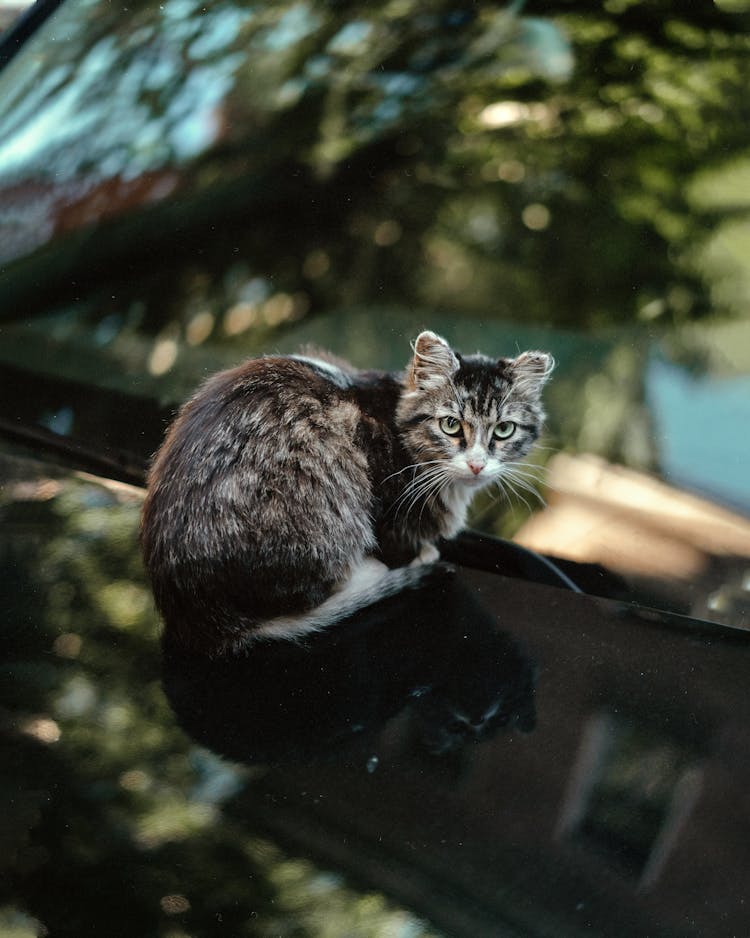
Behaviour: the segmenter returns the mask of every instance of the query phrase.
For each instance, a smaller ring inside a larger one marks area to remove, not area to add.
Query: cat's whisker
[[[442,481],[444,477],[444,469],[437,469],[426,478],[422,479],[418,485],[411,488],[408,493],[409,499],[409,506],[407,510],[407,514],[420,498],[426,500],[429,496],[430,491]]]
[[[515,464],[522,470],[521,474],[535,483],[542,486],[549,491],[555,492],[559,491],[559,487],[550,481],[549,473],[547,467],[539,466],[535,464],[522,464]]]
[[[442,479],[445,470],[441,464],[430,468],[419,476],[416,480],[411,483],[393,504],[392,509],[397,517],[405,502],[410,502],[406,512],[407,517],[413,505],[420,497],[430,489],[436,480]]]
[[[536,485],[546,485],[546,473],[544,468],[534,464],[520,463],[514,463],[504,466],[503,473],[532,482]]]
[[[493,482],[492,488],[497,490],[498,495],[510,504],[510,498],[508,492],[503,484],[503,479],[498,479]]]
[[[518,499],[522,501],[531,513],[532,509],[527,500],[519,490],[524,491],[539,501],[543,505],[547,505],[544,499],[539,493],[524,477],[512,472],[507,472],[502,476],[508,487]]]
[[[417,474],[409,483],[408,488],[412,488],[420,486],[436,476],[442,474],[443,468],[441,464],[439,464],[428,468]]]
[[[543,480],[534,475],[530,472],[521,469],[510,465],[505,467],[502,474],[517,481],[524,482],[527,486],[531,486],[531,484],[539,485],[543,484]]]
[[[440,482],[438,482],[431,492],[426,496],[421,509],[417,523],[418,530],[421,531],[422,516],[426,508],[437,500],[444,489],[452,480],[448,478]]]
[[[505,488],[501,489],[507,498],[506,488],[510,490],[511,493],[525,505],[530,515],[532,512],[531,506],[525,497],[517,491],[513,484],[507,476],[502,480],[505,484]]]
[[[521,470],[531,474],[537,474],[543,477],[546,475],[547,470],[546,466],[531,462],[514,462],[507,464],[508,468],[515,470]]]
[[[423,508],[420,512],[420,521],[425,507],[438,489],[441,488],[444,481],[450,481],[449,476],[448,479],[442,467],[440,470],[432,473],[428,479],[424,480],[420,486],[411,490],[409,494],[412,496],[408,504],[404,517],[406,519],[411,511],[421,499]]]
[[[451,482],[450,476],[446,474],[444,479],[442,481],[438,480],[438,484],[433,489],[425,498],[420,513],[417,524],[419,529],[421,526],[422,516],[426,507],[429,502],[434,500],[439,497],[444,488]]]
[[[510,478],[518,482],[530,491],[532,491],[536,494],[539,494],[539,488],[543,486],[545,482],[545,480],[530,474],[526,474],[519,472],[511,471],[504,473]]]
[[[533,474],[533,473],[520,470],[521,471],[512,471],[511,474],[514,478],[524,483],[535,490],[546,485],[546,479]]]
[[[441,464],[444,460],[436,459],[423,462],[417,462],[404,467],[401,469],[389,475],[382,481],[381,485],[386,483],[391,479],[411,469],[417,469],[435,464]]]
[[[514,496],[518,500],[523,503],[529,513],[531,513],[531,507],[528,501],[524,495],[519,492],[513,483],[513,481],[509,479],[506,479],[506,484],[508,488]]]

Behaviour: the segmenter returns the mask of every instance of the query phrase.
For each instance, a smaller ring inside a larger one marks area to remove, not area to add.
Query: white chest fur
[[[460,483],[454,483],[446,487],[441,497],[447,511],[444,525],[443,536],[449,539],[455,536],[464,526],[469,505],[476,490]]]

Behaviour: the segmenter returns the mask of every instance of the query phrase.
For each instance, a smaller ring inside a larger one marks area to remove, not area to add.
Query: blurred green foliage
[[[747,13],[721,5],[626,0],[457,5],[447,0],[395,0],[379,5],[298,0],[251,6],[229,0],[139,2],[126,22],[105,3],[67,4],[56,18],[65,42],[39,41],[33,55],[17,61],[2,78],[0,191],[37,196],[49,186],[51,204],[8,221],[6,299],[29,287],[32,270],[44,269],[57,295],[95,298],[89,312],[99,321],[109,314],[200,343],[213,333],[231,339],[247,330],[267,332],[308,314],[351,304],[396,303],[488,317],[576,326],[639,321],[679,322],[716,313],[744,315],[750,267],[744,247],[750,222],[744,181],[748,156],[750,49]],[[48,225],[39,225],[38,211],[49,211]]]

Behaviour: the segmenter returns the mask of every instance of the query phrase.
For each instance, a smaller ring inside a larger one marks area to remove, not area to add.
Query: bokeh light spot
[[[178,356],[178,346],[177,341],[173,338],[161,338],[156,341],[148,361],[148,369],[151,374],[157,376],[167,373],[174,365]]]
[[[378,224],[374,232],[373,239],[376,245],[380,247],[387,247],[391,246],[399,241],[402,235],[402,227],[397,221],[389,219]]]
[[[195,315],[189,322],[186,329],[186,338],[189,345],[194,346],[199,345],[207,339],[213,330],[215,319],[214,315],[207,311],[202,311]]]
[[[546,206],[539,203],[533,203],[528,205],[523,209],[522,218],[524,225],[531,230],[536,231],[540,231],[546,229],[549,225],[551,217],[550,213]]]
[[[160,901],[160,905],[163,911],[169,915],[176,915],[183,914],[190,910],[191,906],[189,901],[184,895],[178,894],[172,894],[161,897]]]
[[[229,308],[225,314],[223,320],[223,329],[226,334],[231,336],[240,334],[256,324],[258,321],[259,310],[255,303],[245,302],[240,302]]]
[[[61,731],[58,723],[54,720],[47,717],[37,716],[25,720],[19,725],[19,729],[22,734],[29,736],[45,744],[50,744],[57,743],[61,737]]]
[[[74,633],[64,633],[56,638],[53,644],[53,650],[58,656],[69,659],[76,659],[80,653],[82,645],[82,637]]]

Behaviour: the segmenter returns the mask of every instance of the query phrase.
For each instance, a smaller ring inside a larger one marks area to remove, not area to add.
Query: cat
[[[478,490],[502,479],[507,467],[527,454],[539,435],[544,417],[540,393],[554,366],[551,355],[533,350],[510,359],[458,354],[437,334],[425,330],[415,339],[412,358],[403,374],[359,370],[327,354],[260,357],[210,378],[180,410],[151,466],[140,534],[145,563],[171,645],[210,655],[243,652],[260,639],[297,639],[341,619],[364,606],[420,582],[424,571],[439,558],[436,541],[454,536],[464,524],[469,503]]]

